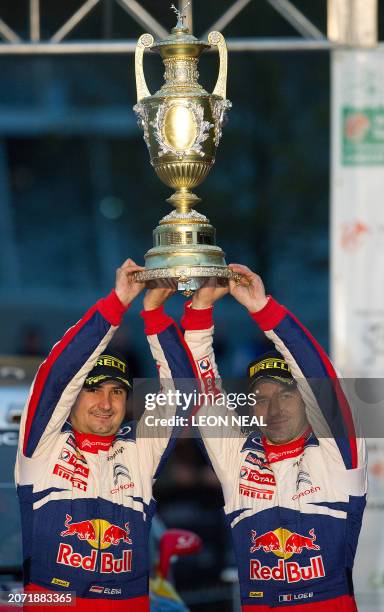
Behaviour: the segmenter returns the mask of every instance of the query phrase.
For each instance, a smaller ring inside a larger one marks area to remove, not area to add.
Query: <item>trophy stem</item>
[[[197,195],[190,191],[185,187],[180,187],[171,197],[166,200],[175,207],[178,213],[189,213],[190,209],[200,202],[202,200]]]

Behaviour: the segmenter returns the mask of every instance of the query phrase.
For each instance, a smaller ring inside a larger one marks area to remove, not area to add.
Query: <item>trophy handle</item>
[[[151,96],[151,94],[147,86],[144,74],[143,67],[143,58],[145,50],[150,48],[154,42],[154,37],[150,34],[147,33],[140,36],[136,47],[135,56],[135,70],[136,82],[137,98],[137,102],[140,102],[143,98]]]
[[[220,61],[220,65],[218,78],[214,89],[213,94],[222,97],[225,101],[226,97],[227,69],[228,61],[228,56],[226,43],[224,37],[220,32],[216,31],[211,31],[208,36],[208,40],[209,44],[213,45],[218,47]]]

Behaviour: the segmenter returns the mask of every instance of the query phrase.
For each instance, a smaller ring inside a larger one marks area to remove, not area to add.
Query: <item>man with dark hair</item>
[[[265,612],[269,610],[310,610],[314,612],[356,612],[352,581],[352,569],[365,503],[367,472],[365,443],[356,431],[351,411],[333,367],[325,353],[302,324],[284,307],[266,295],[261,278],[243,265],[234,264],[229,267],[241,276],[241,282],[230,281],[230,292],[249,312],[253,320],[274,344],[277,352],[264,355],[250,365],[248,371],[250,390],[257,399],[252,411],[267,424],[264,435],[245,435],[239,427],[224,426],[220,428],[200,427],[200,432],[210,460],[223,488],[226,519],[231,530],[237,559],[243,612]],[[221,388],[212,346],[213,331],[212,308],[214,302],[226,292],[225,288],[204,287],[197,291],[185,308],[182,324],[185,330],[185,340],[193,356],[203,391],[220,394]],[[199,415],[231,415],[217,402],[200,406]]]
[[[51,609],[52,603],[69,603],[71,591],[76,593],[76,610],[105,610],[138,612],[149,611],[148,586],[149,569],[148,539],[155,503],[152,497],[152,485],[172,445],[168,438],[142,435],[142,419],[137,423],[125,421],[127,395],[131,388],[126,360],[110,349],[109,344],[125,313],[144,285],[134,280],[134,273],[143,269],[129,259],[117,270],[115,289],[87,312],[78,323],[69,329],[39,368],[22,418],[15,476],[21,508],[25,589],[32,599],[26,599],[25,606],[36,596],[42,610]],[[145,294],[143,316],[156,351],[173,375],[188,378],[193,376],[192,364],[180,366],[177,373],[169,362],[178,346],[175,340],[179,334],[171,319],[158,321],[152,314],[172,292],[166,289],[152,289]]]

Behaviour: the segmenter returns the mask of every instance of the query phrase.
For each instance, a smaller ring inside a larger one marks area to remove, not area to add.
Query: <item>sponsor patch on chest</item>
[[[89,469],[85,457],[78,451],[73,452],[72,450],[64,447],[61,451],[58,460],[53,469],[53,474],[61,478],[70,482],[74,488],[78,488],[84,491],[87,491],[87,481],[89,474]]]
[[[281,527],[259,534],[255,530],[251,530],[251,539],[252,545],[250,549],[251,556],[261,550],[264,554],[269,553],[279,559],[275,565],[263,565],[260,558],[250,558],[250,580],[279,581],[293,583],[321,578],[325,576],[325,572],[322,555],[318,554],[309,559],[309,564],[304,565],[298,561],[290,560],[295,555],[301,555],[305,549],[311,551],[320,551],[320,547],[316,542],[316,536],[314,528],[310,529],[308,534],[300,534]]]
[[[115,547],[121,544],[133,545],[128,522],[122,527],[102,519],[86,519],[79,521],[73,521],[72,516],[67,513],[64,525],[65,529],[59,535],[64,538],[69,538],[74,542],[78,540],[87,542],[89,546],[89,554],[83,554],[76,552],[70,543],[60,543],[56,559],[58,564],[93,572],[98,570],[102,573],[108,574],[112,573],[118,574],[132,571],[132,549],[123,549],[118,557],[107,549],[111,547]]]
[[[121,557],[117,558],[110,552],[104,552],[93,549],[88,556],[73,551],[72,545],[61,543],[57,554],[56,563],[88,571],[95,572],[98,566],[101,573],[110,574],[112,573],[117,574],[132,572],[132,550],[124,550]]]
[[[291,583],[296,583],[300,581],[308,581],[325,577],[325,573],[322,556],[320,555],[310,559],[309,565],[304,566],[295,561],[290,561],[286,562],[282,558],[278,562],[276,566],[263,566],[259,559],[250,559],[250,580],[279,581]]]
[[[252,452],[248,452],[244,460],[244,462],[258,467],[259,469],[266,470],[272,472],[272,470],[265,457],[262,456]]]
[[[240,471],[240,478],[244,480],[260,484],[272,486],[276,486],[275,478],[272,472],[268,472],[266,473],[249,467],[243,466]]]
[[[263,458],[254,453],[248,453],[244,460],[244,464],[240,467],[240,474],[239,491],[240,495],[257,499],[270,501],[273,497],[276,485],[276,481],[272,470]]]

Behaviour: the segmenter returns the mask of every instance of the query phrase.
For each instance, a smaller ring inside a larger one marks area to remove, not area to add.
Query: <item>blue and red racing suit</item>
[[[307,415],[312,428],[302,438],[283,445],[270,445],[261,435],[243,433],[240,427],[224,425],[221,433],[201,425],[200,431],[207,453],[223,489],[226,520],[231,530],[237,560],[243,612],[262,612],[272,609],[309,610],[319,612],[356,612],[352,583],[352,568],[365,504],[367,473],[365,441],[357,437],[351,411],[331,363],[325,353],[305,328],[286,308],[269,298],[267,306],[251,316],[288,362],[306,406]],[[194,310],[187,304],[182,322],[185,332],[185,340],[193,356],[204,391],[220,390],[219,376],[212,347],[213,328],[212,309]],[[210,414],[222,415],[226,408],[216,411],[216,405],[202,405],[197,416],[198,420]]]
[[[76,325],[69,329],[38,370],[22,419],[15,474],[21,510],[25,583],[27,591],[56,591],[77,593],[76,609],[141,612],[149,610],[148,587],[149,574],[148,537],[155,504],[152,494],[152,484],[170,451],[174,438],[141,435],[142,419],[136,424],[124,422],[115,436],[101,436],[81,434],[73,430],[67,418],[88,373],[111,340],[121,321],[125,310],[114,291],[91,308]],[[182,335],[171,319],[163,318],[160,325],[152,324],[151,312],[142,313],[150,336],[152,348],[166,365],[171,378],[191,378],[195,376],[193,363],[177,357],[182,345]]]

